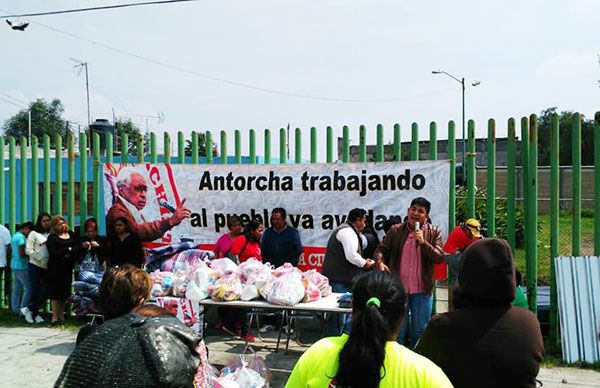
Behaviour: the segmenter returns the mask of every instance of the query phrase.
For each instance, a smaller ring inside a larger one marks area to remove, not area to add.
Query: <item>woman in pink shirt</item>
[[[261,239],[264,228],[262,222],[258,220],[252,220],[246,225],[242,234],[234,239],[230,253],[238,257],[240,263],[252,258],[262,261],[261,246]]]
[[[216,260],[217,259],[225,257],[231,250],[233,244],[233,240],[240,235],[242,231],[242,227],[240,219],[236,216],[230,216],[227,221],[227,225],[229,232],[221,236],[217,241],[214,250]]]

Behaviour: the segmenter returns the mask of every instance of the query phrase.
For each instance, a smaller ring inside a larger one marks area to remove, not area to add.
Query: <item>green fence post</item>
[[[295,163],[297,164],[301,164],[302,162],[302,138],[301,129],[296,127],[295,132]]]
[[[582,136],[581,115],[576,112],[572,130],[572,159],[573,171],[572,179],[573,207],[572,205],[573,217],[572,246],[573,256],[580,256],[581,228],[581,148]]]
[[[32,220],[35,222],[39,213],[39,177],[38,154],[38,148],[39,144],[37,136],[32,136],[31,151],[31,189],[32,195],[31,204]],[[4,160],[1,157],[0,160]]]
[[[8,138],[9,144],[9,207],[8,211],[9,217],[9,227],[11,234],[14,234],[16,230],[16,194],[17,190],[16,183],[16,166],[15,143],[15,138],[11,136]]]
[[[430,125],[430,131],[429,152],[429,160],[437,160],[437,125],[435,122],[431,122]]]
[[[326,155],[326,159],[327,163],[333,163],[334,159],[333,160],[334,150],[334,146],[333,131],[332,127],[328,126],[327,125],[326,132],[326,142],[327,146]],[[343,127],[347,128],[346,126]]]
[[[600,112],[596,112],[595,118],[594,133],[594,198],[600,198]],[[600,255],[600,201],[595,199],[594,204],[594,255]]]
[[[449,121],[448,126],[448,158],[450,162],[449,197],[449,231],[452,231],[456,225],[456,154],[455,125],[454,121]]]
[[[557,295],[554,258],[558,256],[559,252],[559,213],[560,209],[559,204],[560,197],[559,164],[560,160],[559,157],[560,153],[559,142],[559,118],[557,114],[554,114],[551,121],[550,138],[550,161],[551,165],[550,202],[550,288],[550,339],[551,343],[557,346],[559,345],[558,330],[558,318]]]
[[[376,161],[379,162],[383,162],[384,160],[384,128],[382,124],[378,124],[377,127],[377,142],[376,157]]]
[[[234,135],[235,156],[235,163],[237,164],[241,164],[242,159],[241,140],[241,133],[239,130],[235,130]]]
[[[220,133],[220,138],[221,158],[221,164],[227,164],[228,162],[228,156],[227,139],[227,135],[226,131],[222,130]]]
[[[414,161],[418,161],[419,159],[419,133],[418,124],[416,123],[412,123],[411,130],[411,160]]]
[[[150,135],[150,163],[153,164],[157,164],[158,160],[157,149],[157,137],[156,135],[153,131]]]
[[[198,132],[196,131],[192,131],[191,136],[191,163],[194,164],[198,164],[199,160],[199,151],[198,153],[199,147],[199,143]]]
[[[466,162],[467,166],[467,211],[468,217],[472,218],[476,217],[475,211],[476,181],[475,177],[476,175],[476,162],[475,139],[475,124],[473,120],[468,120],[468,143],[467,158]]]
[[[282,164],[286,164],[287,162],[287,142],[286,129],[284,128],[280,128],[279,145],[279,163]]]
[[[360,125],[359,128],[359,161],[361,162],[365,162],[367,161],[367,157],[366,148],[367,148],[366,141],[366,128],[364,125]]]
[[[146,143],[146,138],[140,134],[139,133],[136,140],[137,148],[137,158],[136,163],[140,164],[144,163],[144,158]]]
[[[179,131],[178,132],[177,140],[178,144],[178,163],[181,164],[185,164],[185,140],[183,132]]]
[[[162,161],[166,164],[171,164],[171,142],[170,135],[168,132],[164,132],[163,137],[163,149],[164,161]]]
[[[393,146],[394,148],[393,152],[395,161],[401,161],[401,128],[399,124],[395,124],[394,127],[394,142]]]
[[[317,145],[317,130],[315,127],[311,127],[310,132],[310,143],[311,163],[317,163],[318,146]]]
[[[205,137],[206,161],[207,164],[212,164],[213,162],[213,151],[212,153],[213,147],[213,141],[212,134],[208,129],[205,133]]]
[[[264,159],[264,163],[266,164],[270,164],[271,162],[271,132],[269,129],[265,129],[264,136],[264,154],[265,152]]]
[[[121,134],[121,163],[129,163],[129,140],[128,135],[124,130]]]
[[[62,137],[57,134],[54,139],[55,143],[55,170],[54,203],[54,214],[63,215],[62,198],[63,189],[62,184],[63,180],[62,177]]]
[[[349,127],[345,125],[343,127],[342,149],[342,161],[347,164],[350,160],[350,148]],[[327,162],[330,163],[332,162],[328,156]]]
[[[521,149],[522,177],[523,197],[524,215],[525,231],[524,235],[525,255],[526,262],[531,255],[529,240],[532,240],[527,232],[529,215],[530,210],[529,205],[529,170],[530,172],[529,163],[529,122],[527,117],[521,117]]]
[[[19,193],[21,202],[20,203],[20,224],[28,220],[28,199],[27,181],[28,173],[27,162],[28,158],[27,151],[27,139],[25,136],[21,136],[19,146],[20,144],[20,186]]]
[[[251,164],[255,164],[256,162],[256,134],[254,129],[250,129],[249,148],[250,159],[249,163]]]
[[[486,213],[487,233],[487,237],[496,237],[496,228],[495,224],[496,216],[496,208],[495,204],[496,190],[496,127],[494,118],[488,120],[487,164],[487,200]]]
[[[516,142],[515,121],[513,117],[508,120],[507,158],[507,234],[506,238],[514,254],[516,247],[516,230],[515,226],[516,222]]]
[[[528,212],[527,233],[530,238],[528,242],[530,250],[530,255],[526,257],[527,277],[527,293],[530,310],[536,314],[537,312],[537,284],[538,262],[538,250],[537,246],[538,232],[537,230],[538,206],[537,167],[538,163],[537,159],[538,155],[538,124],[536,115],[531,115],[529,121],[529,172],[528,176],[529,180],[528,185],[525,189],[529,192],[528,201],[529,214]]]
[[[48,213],[52,215],[51,202],[51,170],[50,147],[50,143],[51,141],[49,135],[45,134],[43,137],[43,141],[44,175],[43,198],[43,210]]]
[[[67,154],[68,158],[67,171],[67,210],[68,222],[69,230],[74,230],[75,226],[75,156],[74,137],[72,133],[68,131],[67,140]],[[80,220],[80,224],[83,222]]]
[[[2,167],[3,171],[0,175],[0,223],[4,225],[5,223],[5,216],[6,214],[5,209],[6,205],[5,198],[5,170],[6,166],[4,157],[5,143],[4,138],[0,135],[0,160],[2,163]],[[0,306],[4,301],[3,296],[0,300]],[[4,287],[0,287],[2,290],[3,293]]]
[[[79,211],[80,223],[88,217],[88,185],[87,168],[88,164],[87,145],[87,136],[83,131],[79,138],[79,154],[80,168],[79,191]],[[81,234],[82,236],[85,232],[82,227],[81,229]]]
[[[100,137],[98,133],[94,132],[92,136],[93,159],[92,163],[93,183],[93,213],[96,220],[100,220],[100,204],[102,199],[100,197],[101,171],[100,148]]]
[[[114,147],[113,134],[109,132],[105,132],[106,146],[106,162],[111,164],[114,163]]]

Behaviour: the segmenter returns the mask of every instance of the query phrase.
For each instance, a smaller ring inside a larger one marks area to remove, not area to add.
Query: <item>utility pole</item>
[[[87,111],[88,125],[88,130],[91,123],[90,109],[89,88],[88,63],[73,58],[69,58],[78,64],[73,67],[78,68],[79,68],[78,76],[80,75],[81,71],[85,68],[86,90]]]

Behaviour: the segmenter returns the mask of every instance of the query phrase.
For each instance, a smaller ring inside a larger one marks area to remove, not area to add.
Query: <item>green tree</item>
[[[559,115],[559,157],[560,165],[572,165],[572,136],[573,126],[577,119],[576,113],[571,111],[563,111],[558,114],[555,106],[542,111],[538,119],[538,133],[539,165],[550,165],[550,145],[551,123],[554,115]],[[582,138],[581,155],[582,165],[593,165],[594,150],[593,148],[594,124],[593,120],[588,120],[581,114]]]
[[[128,134],[128,155],[137,155],[138,149],[138,141],[141,137],[143,139],[144,151],[145,156],[149,151],[149,144],[150,142],[148,133],[143,135],[140,129],[133,123],[131,119],[127,118],[128,119],[120,119],[115,122],[115,134],[117,138],[117,147],[121,148],[121,140],[123,133]]]
[[[36,136],[41,139],[46,134],[53,139],[56,134],[63,136],[66,134],[67,130],[66,122],[63,118],[64,108],[62,102],[58,99],[54,99],[49,103],[41,98],[29,104],[29,109],[23,109],[13,116],[4,122],[2,129],[5,136],[12,136],[16,138],[16,142],[20,143],[20,137],[29,135],[29,116],[28,112],[31,111],[31,125],[32,135]]]
[[[206,137],[205,132],[198,132],[198,157],[204,157],[207,155],[206,150]],[[186,140],[185,151],[185,156],[192,156],[192,144],[191,140]],[[213,143],[212,148],[212,156],[218,156],[217,146],[216,143]]]

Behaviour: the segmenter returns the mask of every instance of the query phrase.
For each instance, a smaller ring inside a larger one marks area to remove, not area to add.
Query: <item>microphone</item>
[[[415,231],[420,230],[420,223],[421,222],[417,221],[415,223]],[[419,242],[415,240],[416,242],[416,247],[418,248],[420,244],[419,243]]]
[[[164,200],[160,200],[159,202],[159,206],[163,207],[170,211],[172,213],[173,213],[177,210],[175,208],[166,201]]]

